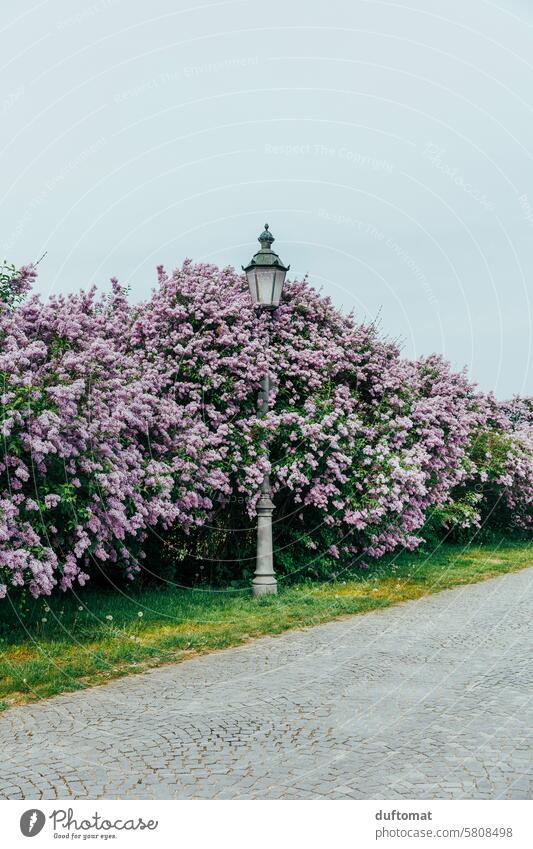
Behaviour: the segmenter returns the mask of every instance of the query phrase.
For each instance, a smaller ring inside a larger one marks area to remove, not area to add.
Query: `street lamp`
[[[246,274],[252,302],[259,312],[266,311],[273,313],[280,303],[286,273],[291,266],[284,267],[278,255],[271,248],[274,239],[267,223],[265,229],[258,238],[261,248],[253,257],[248,265],[242,268]],[[272,518],[274,508],[269,473],[263,477],[257,508],[257,541],[256,568],[253,583],[253,596],[277,593],[277,584],[274,572],[273,557]],[[268,370],[262,379],[258,402],[262,417],[268,412],[270,388],[270,376]],[[268,445],[266,441],[262,444],[262,454],[268,457]]]

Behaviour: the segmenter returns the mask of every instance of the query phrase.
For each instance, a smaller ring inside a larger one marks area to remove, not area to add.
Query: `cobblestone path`
[[[533,794],[532,749],[533,725],[533,573],[532,569],[379,611],[276,637],[263,638],[243,647],[220,652],[37,704],[11,709],[0,716],[0,798],[95,798],[531,798]]]

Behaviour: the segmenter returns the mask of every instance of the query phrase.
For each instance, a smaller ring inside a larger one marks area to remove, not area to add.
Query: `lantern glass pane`
[[[257,291],[255,283],[255,270],[251,269],[246,271],[246,275],[248,283],[251,299],[254,306],[257,305]]]
[[[274,286],[274,281],[275,273],[273,268],[262,269],[256,267],[250,270],[247,274],[250,291],[253,303],[259,306],[272,306],[272,301]]]
[[[274,292],[275,270],[272,268],[260,269],[256,269],[256,276],[259,299],[259,304],[262,306],[269,307],[274,305]]]
[[[261,268],[256,266],[246,272],[251,297],[253,305],[269,308],[273,308],[279,306],[286,272],[274,267]]]
[[[275,273],[274,291],[273,298],[273,306],[278,306],[281,300],[283,286],[286,274],[284,270],[277,269]]]

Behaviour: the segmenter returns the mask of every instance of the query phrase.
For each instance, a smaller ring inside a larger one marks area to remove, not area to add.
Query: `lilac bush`
[[[328,300],[312,290],[305,281],[288,283],[283,302],[274,315],[255,316],[242,278],[232,270],[188,264],[168,277],[161,268],[160,285],[150,302],[142,306],[131,332],[134,349],[149,358],[163,381],[158,390],[174,400],[204,428],[197,445],[204,445],[202,457],[214,463],[217,485],[201,504],[207,511],[206,532],[184,536],[181,524],[174,527],[172,545],[185,556],[194,552],[207,559],[247,556],[239,531],[247,525],[245,510],[231,510],[232,498],[239,492],[252,518],[262,474],[270,468],[260,453],[260,440],[269,439],[272,463],[271,474],[276,502],[276,542],[278,567],[297,573],[319,559],[322,569],[334,569],[338,560],[378,557],[398,546],[413,548],[422,540],[417,533],[424,524],[429,510],[446,502],[452,489],[467,477],[466,454],[473,431],[484,419],[484,400],[462,374],[453,374],[446,363],[436,356],[413,363],[402,359],[397,346],[379,340],[376,327],[358,325],[351,316],[343,317]],[[259,417],[255,402],[262,375],[267,368],[272,376],[271,411],[265,420]]]
[[[156,433],[161,401],[152,389],[150,378],[128,352],[122,329],[128,326],[130,310],[117,283],[110,298],[97,299],[94,291],[64,298],[52,298],[46,305],[33,296],[15,310],[5,306],[0,317],[0,359],[3,451],[0,466],[0,563],[4,583],[0,585],[0,594],[5,595],[7,585],[28,586],[34,596],[49,594],[55,585],[67,590],[76,582],[84,584],[91,569],[108,560],[121,563],[132,575],[137,567],[134,555],[147,525],[171,521],[180,514],[171,497],[173,482],[171,466],[165,458],[154,455],[150,449],[151,431]]]
[[[283,303],[273,316],[254,314],[243,277],[234,271],[188,262],[170,275],[160,268],[157,288],[146,302],[132,307],[116,280],[108,296],[98,296],[94,290],[43,302],[34,295],[19,303],[36,274],[31,267],[14,274],[4,269],[0,294],[0,359],[3,451],[0,466],[0,596],[11,586],[28,588],[35,597],[84,583],[91,574],[112,568],[131,578],[140,570],[148,534],[163,539],[162,551],[178,558],[222,559],[225,551],[244,560],[262,474],[270,470],[275,494],[277,564],[287,574],[297,574],[318,564],[329,575],[342,563],[360,563],[394,549],[418,546],[429,521],[475,525],[486,518],[495,489],[503,491],[507,512],[522,529],[530,526],[533,483],[531,408],[518,400],[508,409],[479,393],[463,373],[456,373],[437,355],[414,361],[402,359],[398,346],[379,337],[378,329],[345,316],[304,281],[288,282]],[[265,369],[271,374],[271,412],[263,418],[257,407],[257,394]],[[271,467],[260,448],[269,441]]]
[[[487,412],[486,425],[476,436],[470,454],[472,465],[468,480],[468,485],[479,493],[479,516],[481,525],[504,530],[530,530],[533,526],[533,398],[516,398],[509,402],[498,402],[490,395],[486,402]],[[454,497],[459,499],[459,495],[454,492]]]

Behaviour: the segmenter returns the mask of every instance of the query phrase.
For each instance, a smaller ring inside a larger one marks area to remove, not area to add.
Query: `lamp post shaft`
[[[257,507],[257,544],[256,567],[253,583],[253,596],[277,593],[277,583],[274,572],[273,553],[272,516],[275,508],[271,497],[272,493],[269,473],[264,475]],[[262,415],[265,415],[268,410],[270,383],[268,374],[263,377],[259,399]],[[265,441],[262,452],[268,457],[268,445]]]

